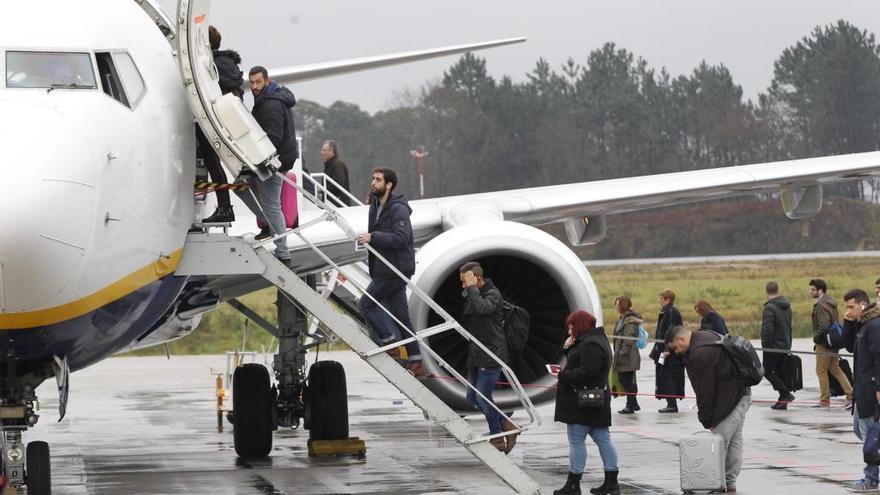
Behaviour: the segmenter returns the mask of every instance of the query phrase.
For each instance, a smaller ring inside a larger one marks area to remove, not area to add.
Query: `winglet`
[[[405,52],[393,54],[336,61],[274,69],[268,71],[270,76],[273,80],[282,84],[287,84],[334,76],[372,69],[424,60],[463,53],[525,42],[525,38],[520,37],[479,43],[467,44],[425,50]]]

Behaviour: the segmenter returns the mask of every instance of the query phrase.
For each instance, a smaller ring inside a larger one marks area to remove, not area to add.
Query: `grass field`
[[[782,293],[792,301],[796,337],[811,336],[810,315],[813,302],[809,297],[808,280],[821,277],[829,284],[829,294],[837,300],[848,290],[857,287],[865,289],[873,298],[873,283],[880,275],[880,258],[848,258],[780,261],[757,261],[751,262],[621,266],[617,267],[593,267],[591,271],[601,296],[606,323],[610,326],[617,319],[612,306],[615,296],[625,294],[633,297],[634,307],[646,319],[648,331],[653,331],[658,311],[658,294],[664,287],[672,288],[677,294],[676,303],[688,325],[695,326],[700,319],[693,309],[694,302],[701,298],[708,300],[725,319],[732,333],[753,337],[758,336],[766,282],[773,280],[780,284]],[[198,329],[192,335],[170,344],[171,354],[190,354],[221,353],[241,347],[245,318],[227,304],[206,315]],[[275,290],[268,289],[245,297],[243,301],[271,322],[275,322]],[[250,323],[247,346],[249,350],[260,350],[272,345],[272,336]],[[162,354],[163,348],[142,350],[136,354]]]
[[[702,298],[710,302],[725,319],[731,332],[750,337],[758,337],[764,300],[764,288],[767,282],[773,280],[780,285],[781,293],[792,301],[794,316],[794,329],[797,337],[811,336],[810,318],[813,301],[809,295],[808,280],[822,277],[829,285],[828,293],[843,307],[843,302],[838,300],[847,290],[858,287],[867,291],[872,298],[874,281],[880,276],[880,258],[848,258],[841,259],[785,260],[725,263],[650,265],[611,267],[594,267],[591,271],[601,295],[605,320],[610,325],[617,319],[612,305],[615,296],[625,294],[633,298],[634,307],[650,324],[648,328],[653,329],[659,309],[658,293],[667,286],[677,293],[676,303],[689,327],[697,325],[700,319],[693,309],[694,302]]]

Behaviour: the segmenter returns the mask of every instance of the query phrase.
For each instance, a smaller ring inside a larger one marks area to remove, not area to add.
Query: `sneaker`
[[[736,485],[731,483],[726,485],[725,492],[728,493],[734,493],[738,490],[736,490]]]
[[[787,403],[785,402],[777,402],[769,408],[776,410],[787,410]]]
[[[791,393],[789,393],[784,397],[779,400],[788,403],[792,402],[797,398]]]
[[[674,407],[665,407],[663,408],[658,410],[659,413],[677,413],[679,412],[677,407],[673,408]]]
[[[830,407],[830,403],[821,403],[811,406],[811,408],[816,409],[829,409]]]
[[[626,407],[625,408],[619,411],[618,410],[618,414],[623,414],[625,415],[634,414],[635,410],[634,412],[633,410]]]
[[[876,492],[878,489],[878,484],[870,482],[864,479],[862,479],[851,483],[847,489],[851,492],[860,493],[867,493]]]

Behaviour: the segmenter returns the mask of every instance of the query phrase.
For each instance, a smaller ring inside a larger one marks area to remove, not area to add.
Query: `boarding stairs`
[[[441,317],[441,323],[417,332],[411,332],[401,341],[380,347],[373,342],[359,322],[340,311],[327,299],[337,284],[343,284],[349,292],[372,298],[365,290],[370,278],[357,263],[340,266],[305,234],[308,229],[325,222],[332,222],[354,243],[357,235],[331,203],[321,199],[330,197],[325,185],[316,182],[317,197],[283,174],[278,176],[299,191],[302,197],[321,210],[321,215],[277,236],[259,241],[220,234],[190,233],[178,273],[224,275],[258,274],[287,295],[312,316],[315,323],[320,322],[422,410],[426,418],[445,429],[470,452],[484,463],[519,494],[540,494],[539,485],[508,457],[493,446],[489,440],[512,432],[491,435],[480,433],[386,352],[414,341],[420,344],[423,355],[427,354],[455,380],[484,398],[459,372],[430,347],[428,338],[446,332],[457,332],[465,339],[475,343],[498,363],[507,382],[518,397],[528,420],[520,424],[514,422],[520,432],[540,425],[541,419],[525,390],[510,367],[477,340],[428,295],[401,273],[369,245],[364,247],[406,282],[412,297],[421,299]],[[323,259],[330,278],[328,286],[320,293],[310,287],[296,272],[296,258],[291,269],[272,254],[274,240],[282,236],[296,236],[312,251]],[[378,306],[402,328],[402,323],[377,301]]]

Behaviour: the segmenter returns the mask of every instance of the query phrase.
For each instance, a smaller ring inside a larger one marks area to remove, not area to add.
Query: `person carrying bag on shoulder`
[[[603,327],[596,327],[596,318],[588,312],[581,310],[573,313],[565,320],[569,337],[562,346],[567,362],[559,373],[554,421],[566,423],[570,452],[568,480],[561,489],[554,491],[554,495],[581,495],[580,484],[587,457],[585,441],[587,436],[591,437],[598,447],[604,468],[605,476],[603,485],[590,490],[593,495],[618,495],[620,491],[617,479],[619,470],[616,450],[611,440],[609,428],[611,424],[611,399],[607,382],[612,363],[612,351]]]

